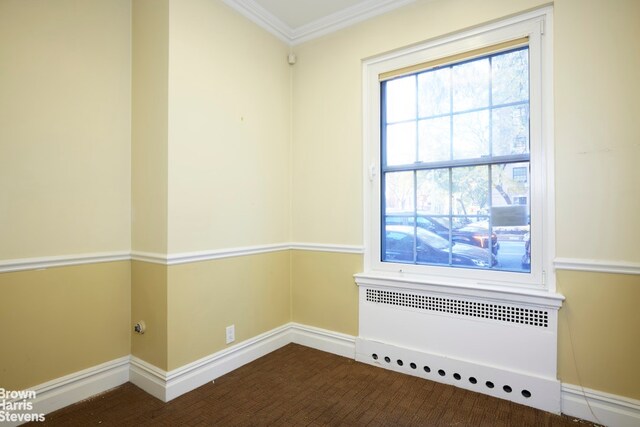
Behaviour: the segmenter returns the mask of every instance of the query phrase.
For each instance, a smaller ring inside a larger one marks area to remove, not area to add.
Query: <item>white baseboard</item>
[[[33,409],[26,411],[11,411],[12,414],[47,414],[67,406],[78,402],[126,383],[129,379],[129,355],[121,358],[114,360],[53,380],[28,389],[36,393],[36,398],[30,401]],[[1,423],[5,426],[13,426],[23,424],[19,421],[15,422]]]
[[[285,325],[262,334],[258,336],[196,361],[167,373],[166,382],[166,401],[171,400],[198,387],[280,348],[291,342],[289,329],[290,325]]]
[[[612,427],[635,427],[640,426],[640,401],[578,386],[569,384],[562,384],[561,398],[562,400],[562,412],[566,415],[579,418]]]
[[[131,358],[130,381],[158,399],[167,402],[198,387],[259,358],[291,342],[290,323],[277,328],[181,367],[168,372],[164,371],[133,356]]]
[[[159,399],[167,402],[202,385],[257,359],[292,342],[346,357],[355,358],[355,337],[295,323],[290,323],[280,327],[176,369],[169,372],[164,371],[132,355],[131,360],[130,381],[150,394]]]
[[[167,402],[166,395],[166,380],[167,372],[134,356],[131,356],[131,359],[129,369],[129,381],[151,395],[162,401]]]
[[[118,386],[129,381],[162,401],[169,401],[290,343],[295,343],[352,359],[356,359],[356,337],[296,323],[290,323],[169,372],[164,371],[134,356],[126,356],[31,388],[37,395],[33,402],[32,414],[47,414]],[[613,427],[640,427],[640,401],[568,384],[561,384],[561,409],[564,414]],[[2,424],[13,427],[21,422]]]
[[[348,358],[355,359],[355,337],[353,336],[313,327],[296,323],[290,323],[291,342]]]
[[[202,385],[293,342],[346,357],[355,358],[355,337],[295,323],[289,323],[258,336],[171,371],[167,372],[134,356],[127,356],[53,380],[29,389],[36,392],[37,397],[30,401],[33,409],[28,411],[11,411],[12,414],[47,414],[123,384],[129,381],[160,400],[167,402]],[[12,422],[3,425],[12,426],[23,424],[22,422]]]

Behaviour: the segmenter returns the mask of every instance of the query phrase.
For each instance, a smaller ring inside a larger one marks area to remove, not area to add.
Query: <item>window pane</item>
[[[416,76],[413,75],[386,82],[386,119],[387,123],[415,119],[416,117]]]
[[[520,105],[516,106],[499,108],[492,111],[492,121],[493,155],[502,155],[521,154],[529,152],[529,110],[528,105]]]
[[[492,96],[494,105],[521,101],[525,101],[529,99],[529,82],[528,59],[528,49],[525,49],[496,56],[492,58]]]
[[[477,166],[475,167],[464,167],[452,169],[452,195],[453,211],[454,215],[470,216],[475,215],[488,215],[489,198],[488,166]]]
[[[457,160],[461,159],[478,158],[489,155],[489,110],[455,115],[453,119],[453,158]]]
[[[451,140],[450,123],[451,121],[449,116],[431,119],[421,120],[419,123],[419,161],[426,162],[441,161],[450,160],[451,156]]]
[[[414,262],[415,257],[414,247],[415,249],[414,238],[414,233],[415,231],[413,227],[400,225],[387,225],[385,229],[385,237],[383,257],[383,261],[404,262]]]
[[[450,198],[449,183],[449,169],[437,169],[439,170],[417,171],[417,209],[419,213],[431,215],[449,215]]]
[[[385,211],[387,215],[392,213],[403,212],[414,213],[414,172],[395,172],[385,174]]]
[[[452,68],[453,104],[453,111],[456,112],[477,108],[488,107],[489,103],[489,86],[490,66],[488,57],[454,66]]]
[[[415,122],[398,123],[386,127],[387,148],[386,146],[386,164],[390,166],[395,165],[413,164],[416,160],[416,126]]]
[[[450,265],[450,256],[451,246],[449,241],[436,233],[420,227],[416,228],[416,261],[421,264]]]
[[[451,67],[445,68],[422,73],[418,75],[419,117],[427,117],[442,114],[450,113],[451,97],[450,89],[451,85]]]
[[[494,233],[490,233],[490,224],[487,216],[481,215],[468,216],[458,217],[459,221],[465,225],[452,229],[452,240],[454,244],[452,251],[455,255],[453,263],[470,267],[483,268],[487,269],[492,268],[499,268],[496,256],[499,248],[497,237]]]
[[[492,166],[492,210],[491,215],[494,231],[498,238],[500,249],[498,259],[502,270],[530,272],[530,226],[529,222],[530,214],[529,197],[529,163],[516,163],[514,164],[504,164]]]

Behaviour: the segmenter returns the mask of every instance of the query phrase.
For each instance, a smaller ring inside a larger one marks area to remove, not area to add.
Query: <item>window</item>
[[[529,164],[529,49],[526,45],[385,80],[380,83],[381,111],[381,210],[385,233],[381,238],[381,261],[529,272],[531,267],[521,261],[526,252],[523,237],[528,230],[528,209],[514,209],[516,194],[527,194],[526,172]],[[392,241],[398,233],[404,233],[412,243],[404,248],[400,259]],[[419,221],[440,223],[440,230],[431,230]],[[411,224],[398,225],[398,218],[408,218]],[[524,180],[516,177],[516,171],[524,171]]]
[[[551,208],[553,189],[550,77],[551,39],[544,36],[545,22],[551,19],[549,8],[486,26],[365,62],[365,164],[369,178],[365,186],[365,272],[380,272],[395,278],[411,276],[443,284],[485,284],[549,286],[544,280],[552,259],[553,237]]]

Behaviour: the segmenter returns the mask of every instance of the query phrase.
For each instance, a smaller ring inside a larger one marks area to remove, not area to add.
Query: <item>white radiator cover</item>
[[[359,282],[359,336],[356,341],[356,360],[506,399],[554,413],[561,412],[561,386],[557,378],[557,325],[558,303],[547,304],[508,301],[439,290],[393,287],[365,284]],[[425,366],[431,371],[426,373]]]

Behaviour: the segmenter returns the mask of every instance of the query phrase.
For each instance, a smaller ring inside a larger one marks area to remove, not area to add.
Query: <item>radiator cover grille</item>
[[[485,319],[508,323],[519,324],[542,328],[549,328],[549,314],[547,310],[518,307],[508,305],[474,301],[460,298],[451,298],[411,293],[367,288],[366,293],[366,301],[375,303],[412,308],[420,310],[445,313],[469,317]]]

